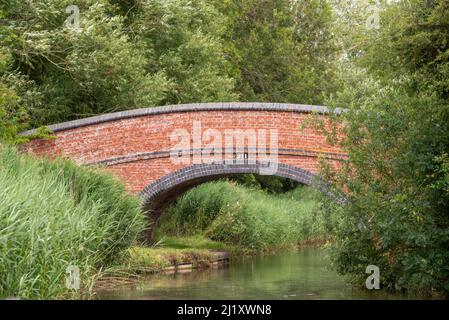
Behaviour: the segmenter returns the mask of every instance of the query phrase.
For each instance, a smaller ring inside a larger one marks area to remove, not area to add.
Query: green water
[[[338,275],[333,271],[329,269],[329,263],[322,249],[311,248],[299,251],[267,256],[262,256],[233,261],[229,267],[220,269],[211,269],[182,274],[170,275],[158,275],[149,277],[135,285],[122,287],[99,293],[98,298],[103,299],[415,299],[419,297],[387,292],[383,290],[368,290],[354,289],[346,282],[344,277]]]

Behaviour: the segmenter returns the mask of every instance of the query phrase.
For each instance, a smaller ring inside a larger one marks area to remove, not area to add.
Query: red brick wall
[[[344,153],[339,147],[329,145],[321,132],[310,125],[301,130],[301,125],[308,119],[318,117],[328,124],[327,115],[313,116],[309,113],[300,112],[269,110],[202,110],[152,114],[135,117],[97,123],[56,131],[56,140],[33,140],[24,146],[24,150],[40,155],[61,156],[70,157],[81,163],[90,164],[100,162],[106,162],[107,168],[125,181],[129,190],[133,192],[139,192],[147,185],[167,174],[185,166],[178,164],[173,164],[169,157],[154,157],[150,159],[140,156],[135,156],[134,160],[120,158],[128,156],[146,154],[159,151],[168,151],[174,146],[170,139],[170,135],[174,129],[182,128],[191,132],[193,121],[201,121],[202,131],[212,128],[224,133],[224,129],[277,129],[280,153],[278,162],[288,164],[316,173],[318,169],[318,156],[327,156],[332,153],[331,157],[344,158]],[[308,155],[289,155],[281,151],[286,149],[299,150],[312,153]],[[330,160],[333,166],[338,167],[340,161]]]

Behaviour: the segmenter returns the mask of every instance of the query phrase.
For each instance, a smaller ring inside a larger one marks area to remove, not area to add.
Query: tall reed
[[[90,277],[101,268],[113,262],[127,248],[133,243],[144,227],[144,219],[140,207],[140,201],[135,197],[127,194],[123,185],[107,173],[76,165],[72,162],[65,160],[36,159],[30,156],[20,155],[13,147],[0,147],[0,296],[7,297],[34,298],[45,299],[52,298],[79,297],[79,292],[69,290],[64,283],[68,266],[76,266],[80,270],[81,289],[86,292],[90,284]]]
[[[198,234],[202,234],[214,240],[237,245],[245,248],[259,250],[272,250],[276,248],[295,246],[300,242],[326,238],[331,235],[333,226],[338,222],[335,216],[324,216],[320,209],[319,197],[314,190],[301,186],[290,192],[283,194],[272,194],[259,190],[252,189],[227,181],[205,183],[186,193],[174,204],[170,206],[162,218],[156,234],[160,236],[164,235],[187,236]]]

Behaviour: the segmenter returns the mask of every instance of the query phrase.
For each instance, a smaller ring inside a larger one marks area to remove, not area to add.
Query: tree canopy
[[[320,104],[350,109],[343,117],[346,134],[339,142],[348,150],[349,158],[340,174],[332,175],[323,168],[323,174],[348,194],[350,201],[347,206],[323,205],[324,209],[340,213],[342,223],[334,227],[333,262],[340,272],[353,275],[358,283],[364,278],[366,265],[375,264],[381,268],[382,285],[391,288],[449,292],[449,103],[449,0],[352,1],[348,0],[125,0],[77,0],[75,9],[71,0],[3,0],[0,5],[0,141],[14,143],[24,141],[17,133],[25,129],[115,111],[168,104],[220,101],[263,101]],[[245,183],[264,185],[270,191],[289,189],[288,183],[268,179],[257,181],[250,180]]]
[[[293,4],[287,0],[266,1],[144,0],[126,1],[88,0],[76,1],[80,21],[71,27],[73,20],[72,2],[63,0],[24,1],[6,0],[1,7],[3,40],[1,49],[2,61],[0,67],[2,95],[2,114],[17,110],[10,125],[19,122],[21,127],[38,126],[115,111],[167,104],[219,101],[264,101],[321,103],[324,97],[336,89],[336,77],[333,58],[337,56],[336,43],[333,37],[333,13],[330,4],[324,1],[297,2]]]

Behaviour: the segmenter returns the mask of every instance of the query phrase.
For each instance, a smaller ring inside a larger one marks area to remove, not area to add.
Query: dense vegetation
[[[70,266],[75,266],[80,269],[81,292],[88,296],[93,277],[100,269],[112,264],[133,243],[144,227],[143,215],[140,210],[140,203],[138,199],[125,193],[123,185],[105,173],[77,166],[69,161],[50,161],[43,159],[37,160],[27,156],[19,155],[15,149],[7,147],[0,147],[0,218],[0,297],[41,298],[63,298],[80,292],[68,290],[65,283],[66,270]]]
[[[0,34],[3,38],[0,49],[0,118],[1,136],[12,140],[11,135],[26,127],[44,125],[108,112],[173,103],[248,100],[312,103],[321,103],[324,97],[335,90],[336,78],[334,64],[336,44],[329,30],[334,22],[331,7],[327,2],[315,0],[296,4],[293,11],[289,0],[263,1],[242,1],[136,0],[126,1],[88,0],[76,1],[80,14],[79,30],[71,28],[64,22],[69,16],[64,9],[73,3],[69,0],[18,1],[7,0],[0,3]]]
[[[334,215],[325,216],[320,213],[317,196],[313,190],[305,187],[300,187],[281,195],[271,195],[257,189],[250,189],[228,181],[219,181],[204,184],[184,194],[177,202],[169,208],[161,220],[157,232],[159,237],[170,236],[192,236],[201,235],[213,240],[237,246],[250,251],[268,251],[276,249],[296,247],[300,243],[326,239],[337,222]]]
[[[310,103],[349,108],[351,112],[344,115],[347,135],[340,143],[348,149],[350,159],[340,174],[333,175],[323,170],[323,175],[348,193],[350,201],[347,206],[337,207],[329,203],[322,208],[326,216],[341,216],[333,230],[336,241],[332,250],[335,266],[340,272],[353,275],[358,284],[364,283],[366,265],[375,264],[381,268],[382,286],[391,288],[449,292],[449,103],[449,0],[354,1],[350,0],[197,0],[79,0],[80,28],[75,30],[64,23],[69,15],[65,10],[72,0],[3,0],[0,4],[0,141],[11,143],[24,141],[17,133],[24,129],[106,112],[173,103],[240,100]],[[270,234],[255,235],[244,227],[261,223],[251,205],[270,217],[275,207],[294,203],[269,196],[262,201],[258,192],[222,184],[201,187],[185,197],[199,200],[191,209],[184,198],[178,204],[182,210],[173,208],[174,220],[167,223],[167,231],[176,232],[172,223],[186,221],[192,226],[224,241],[235,242],[244,241],[245,245],[263,247],[262,243],[274,244]],[[263,180],[246,175],[240,182],[274,192],[285,192],[295,186],[272,178]],[[241,217],[240,225],[235,219],[235,231],[225,234],[217,228],[233,215]],[[230,200],[241,199],[248,205],[228,211],[219,209]],[[7,222],[12,212],[1,197],[1,219]],[[199,218],[197,222],[182,218],[184,210]],[[367,10],[371,4],[380,9],[380,19],[372,18],[377,10]],[[274,227],[282,228],[291,217],[286,215]],[[205,196],[217,192],[224,187],[229,195]],[[214,216],[204,216],[205,208],[210,209]],[[20,196],[4,195],[12,201]]]
[[[335,176],[335,181],[349,193],[350,204],[337,210],[343,210],[343,223],[339,229],[333,252],[335,265],[340,272],[354,275],[361,284],[365,265],[376,264],[381,268],[382,286],[397,289],[411,289],[425,292],[442,291],[449,293],[449,126],[448,86],[449,82],[449,1],[438,1],[399,1],[385,7],[381,15],[381,25],[379,31],[368,33],[355,29],[350,36],[354,46],[348,53],[354,66],[353,79],[358,79],[352,87],[342,90],[329,101],[332,105],[350,107],[351,111],[346,117],[346,138],[342,142],[349,151],[350,159],[341,175]]]

